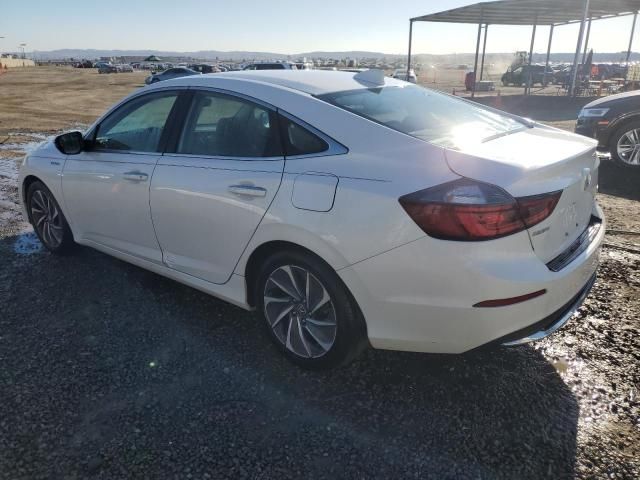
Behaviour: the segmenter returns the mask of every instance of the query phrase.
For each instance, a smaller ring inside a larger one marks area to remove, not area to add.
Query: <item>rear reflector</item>
[[[499,307],[511,305],[523,302],[540,296],[546,293],[546,288],[538,291],[516,297],[501,299],[488,300],[476,303],[473,307],[485,308],[490,307]]]

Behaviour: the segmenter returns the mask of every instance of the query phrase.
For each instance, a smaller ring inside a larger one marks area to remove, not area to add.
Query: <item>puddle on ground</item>
[[[15,253],[23,255],[28,255],[35,254],[39,253],[43,251],[43,247],[41,243],[36,234],[33,231],[31,232],[21,234],[15,242],[13,247]]]

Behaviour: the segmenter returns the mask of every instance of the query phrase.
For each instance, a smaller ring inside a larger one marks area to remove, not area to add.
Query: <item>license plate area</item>
[[[602,220],[597,217],[592,215],[586,229],[581,233],[575,241],[570,244],[568,248],[546,264],[549,270],[556,272],[560,271],[568,265],[587,249],[590,244],[594,241],[602,225]]]

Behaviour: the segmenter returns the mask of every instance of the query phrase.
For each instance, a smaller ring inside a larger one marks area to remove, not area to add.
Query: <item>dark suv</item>
[[[531,86],[538,84],[545,86],[550,82],[554,73],[552,69],[548,69],[546,79],[544,75],[545,70],[545,66],[533,65],[523,65],[512,69],[510,67],[503,75],[501,79],[503,85],[506,86],[513,85],[517,86],[526,85]]]
[[[640,91],[631,91],[598,99],[588,104],[580,111],[575,128],[575,132],[598,140],[598,148],[610,153],[612,158],[620,165],[627,167],[640,168]]]

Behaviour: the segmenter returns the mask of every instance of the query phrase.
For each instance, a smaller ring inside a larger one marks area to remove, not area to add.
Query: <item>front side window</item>
[[[147,95],[133,99],[121,107],[102,122],[99,126],[95,138],[95,149],[119,150],[141,152],[160,152],[160,141],[169,115],[177,98],[177,92]]]
[[[232,157],[249,157],[247,158],[281,156],[282,152],[276,122],[275,113],[264,107],[245,100],[230,96],[205,92],[198,92],[194,96],[177,149],[177,153],[198,155]]]
[[[527,128],[525,123],[466,101],[414,85],[369,88],[325,94],[317,97],[338,107],[398,131],[446,148],[460,149],[486,141],[492,137],[517,131]]]

